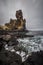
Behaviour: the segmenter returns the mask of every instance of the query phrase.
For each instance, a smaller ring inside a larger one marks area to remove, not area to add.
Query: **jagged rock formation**
[[[25,30],[26,27],[25,26],[26,21],[27,20],[23,19],[23,15],[22,10],[18,10],[17,12],[16,10],[16,19],[10,19],[10,22],[9,23],[5,23],[5,25],[4,26],[0,26],[0,29],[5,30]]]

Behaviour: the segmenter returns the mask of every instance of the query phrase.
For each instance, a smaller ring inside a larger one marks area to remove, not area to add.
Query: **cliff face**
[[[23,18],[23,14],[21,10],[17,10],[19,11],[16,11],[16,19],[10,19],[10,22],[9,23],[5,23],[5,25],[4,26],[0,26],[0,29],[3,30],[24,30],[25,28],[25,24],[26,20],[24,19]]]

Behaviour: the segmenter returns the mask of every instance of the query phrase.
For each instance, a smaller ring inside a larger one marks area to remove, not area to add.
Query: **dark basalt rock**
[[[9,46],[14,46],[19,44],[19,43],[15,37],[11,37],[11,38],[8,43]]]
[[[4,45],[2,44],[0,44],[0,49],[1,47],[0,52],[0,65],[21,65],[22,61],[21,56],[20,56],[14,52],[12,52],[5,50]]]
[[[18,39],[12,36],[11,36],[10,40],[6,34],[3,39],[3,37],[1,38],[0,39],[0,45],[3,44],[3,45],[8,44],[10,46],[18,45],[19,42],[16,40]],[[5,38],[5,36],[6,36],[6,37]]]
[[[22,59],[21,58],[18,54],[9,52],[7,51],[3,51],[5,52],[0,52],[0,64],[3,63],[4,65],[7,64],[5,65],[9,64],[7,65],[13,65],[11,64],[16,65],[14,64],[19,65],[22,63]]]
[[[39,51],[41,52],[33,52],[31,56],[30,55],[26,61],[21,64],[24,65],[43,65],[43,51]]]

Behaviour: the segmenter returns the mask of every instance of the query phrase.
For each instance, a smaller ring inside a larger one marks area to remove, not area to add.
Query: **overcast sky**
[[[30,30],[43,30],[43,0],[0,0],[0,25],[5,24],[7,22],[9,22],[10,18],[14,19],[15,18],[15,14],[16,10],[22,9],[21,10],[23,11],[23,15],[26,20],[26,28]]]

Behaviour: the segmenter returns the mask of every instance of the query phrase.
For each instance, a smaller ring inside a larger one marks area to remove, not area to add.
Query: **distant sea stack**
[[[9,23],[5,23],[5,25],[3,26],[0,25],[0,30],[25,30],[26,28],[25,24],[26,22],[26,21],[23,17],[23,15],[22,10],[17,10],[16,13],[16,19],[10,19],[10,22]]]

